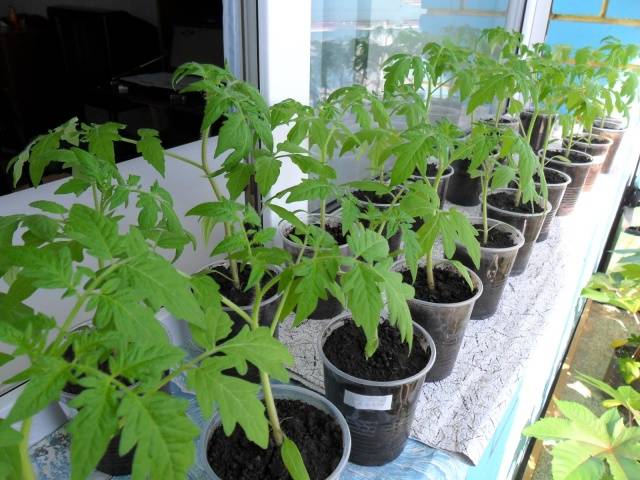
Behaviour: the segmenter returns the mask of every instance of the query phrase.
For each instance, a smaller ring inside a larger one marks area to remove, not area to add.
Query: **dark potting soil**
[[[368,202],[378,204],[391,204],[393,200],[400,190],[396,189],[391,193],[379,194],[375,192],[356,190],[351,193],[357,199],[364,202]]]
[[[242,306],[250,305],[253,303],[255,292],[253,288],[247,291],[245,290],[252,270],[248,266],[238,272],[240,281],[240,289],[235,287],[231,279],[232,277],[230,269],[226,266],[217,266],[210,270],[207,274],[216,281],[220,288],[220,293],[229,299],[237,305]],[[277,286],[274,286],[262,297],[266,300],[270,298],[277,293]],[[263,276],[261,283],[261,287],[265,285],[272,277],[272,273],[268,272]]]
[[[489,228],[488,235],[488,239],[487,243],[482,243],[483,233],[483,228],[482,224],[474,224],[474,228],[480,233],[478,238],[481,243],[481,246],[491,248],[508,248],[514,246],[515,242],[512,237],[510,233],[502,231],[497,228]]]
[[[562,184],[566,181],[565,177],[558,172],[545,169],[544,173],[547,184]],[[538,174],[535,174],[533,178],[535,183],[540,183],[540,178]]]
[[[342,230],[342,225],[333,225],[325,224],[325,231],[331,235],[339,246],[347,244],[347,239],[345,235],[343,235]],[[290,236],[294,234],[294,229],[292,226],[286,233],[287,238],[291,238]],[[298,237],[302,240],[304,240],[304,236]]]
[[[405,283],[413,284],[415,291],[415,298],[418,299],[435,303],[454,303],[461,302],[470,298],[475,294],[476,290],[472,290],[461,275],[454,271],[443,268],[434,268],[435,290],[431,291],[428,287],[426,273],[424,268],[419,268],[414,282],[408,269],[401,272]]]
[[[310,477],[314,480],[324,480],[335,470],[341,458],[343,450],[341,429],[329,415],[301,401],[289,400],[275,400],[276,406],[283,430],[287,437],[294,441],[300,451]],[[207,447],[207,460],[216,474],[223,480],[283,480],[291,478],[282,461],[279,449],[270,437],[268,449],[263,449],[247,439],[241,428],[236,428],[230,437],[226,437],[221,426],[214,431]]]
[[[410,356],[408,345],[402,342],[399,330],[385,322],[378,327],[379,346],[373,356],[367,360],[365,354],[366,339],[363,332],[352,321],[348,321],[342,326],[332,332],[325,342],[323,350],[328,360],[339,369],[357,378],[375,381],[387,381],[400,380],[410,377],[419,372],[427,365],[430,355],[419,342],[414,341]]]
[[[80,385],[75,383],[67,382],[63,388],[63,391],[67,393],[77,395],[84,391],[86,388]],[[68,362],[73,362],[75,356],[74,351],[71,345],[63,352],[63,359]],[[107,374],[111,374],[109,367],[108,360],[104,360],[98,364],[98,369],[102,372]],[[132,383],[124,377],[120,376],[116,379],[125,385],[130,386]]]
[[[590,142],[588,136],[574,136],[572,141],[573,143],[578,142],[602,145],[609,143],[608,139],[602,137],[592,136]],[[569,143],[566,139],[562,141],[566,145]]]
[[[591,162],[590,156],[584,153],[573,150],[569,150],[568,158],[565,150],[548,150],[546,153],[546,157],[549,159],[553,159],[553,157],[558,156],[567,158],[573,163],[587,163]]]
[[[534,202],[522,203],[517,206],[515,205],[514,194],[511,192],[497,192],[489,194],[487,201],[490,205],[503,210],[516,213],[525,213],[529,214],[534,213],[541,213],[545,210]]]

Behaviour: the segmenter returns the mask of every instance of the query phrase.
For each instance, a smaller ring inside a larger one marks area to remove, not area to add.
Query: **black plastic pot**
[[[558,209],[561,204],[567,188],[572,181],[570,176],[562,171],[546,167],[545,167],[544,171],[551,171],[564,177],[564,182],[560,183],[547,183],[548,191],[548,200],[551,205],[551,210],[547,215],[544,221],[539,235],[536,241],[541,242],[545,240],[548,236],[551,225]]]
[[[446,199],[455,204],[465,206],[474,206],[480,204],[481,182],[480,178],[473,178],[469,175],[468,170],[470,164],[470,160],[457,160],[452,163],[452,167],[454,172],[450,179],[446,193]]]
[[[586,141],[574,141],[572,144],[572,149],[584,152],[592,156],[593,160],[593,164],[590,168],[583,187],[583,191],[590,191],[592,188],[604,164],[613,141],[609,138],[599,135],[592,134],[592,143],[590,144]],[[586,134],[580,134],[578,138],[584,138]],[[598,140],[605,143],[595,143],[594,140]],[[564,144],[566,147],[566,140]]]
[[[480,268],[476,269],[471,258],[464,246],[457,244],[454,259],[461,261],[466,267],[476,272],[482,283],[483,289],[482,293],[475,303],[471,315],[471,319],[484,319],[493,315],[497,309],[507,281],[519,250],[524,244],[524,235],[514,227],[506,223],[488,218],[488,224],[490,228],[495,228],[508,233],[511,237],[514,243],[513,247],[504,248],[480,247],[481,254],[480,263]],[[469,217],[470,222],[475,225],[482,224],[482,217]]]
[[[549,149],[546,153],[546,164],[554,169],[567,174],[572,179],[566,189],[556,213],[557,216],[562,216],[570,214],[574,209],[576,205],[593,161],[592,157],[586,153],[575,150],[569,150],[569,156],[570,162],[552,158],[557,155],[564,157],[566,155],[566,151],[562,149]],[[539,152],[540,157],[543,152]]]
[[[601,170],[602,173],[609,173],[611,169],[623,137],[627,130],[623,125],[623,124],[615,119],[607,118],[602,126],[600,121],[597,121],[592,130],[594,134],[611,139],[612,143],[608,151]]]
[[[557,120],[558,116],[557,114],[538,114],[534,123],[530,144],[534,151],[537,151],[543,147],[545,140],[553,128]],[[524,131],[520,133],[526,138],[527,133],[530,126],[533,115],[533,112],[529,111],[523,111],[520,115],[520,117]]]
[[[473,297],[462,302],[452,303],[435,303],[413,298],[407,302],[414,322],[418,323],[422,327],[432,336],[436,346],[437,355],[436,362],[428,374],[425,381],[432,382],[441,380],[449,376],[455,364],[469,319],[475,303],[482,294],[483,288],[482,282],[476,273],[471,270],[469,272],[477,292]],[[396,271],[403,271],[407,269],[404,259],[394,263],[392,268]],[[443,261],[435,266],[455,269],[449,262]]]
[[[517,190],[507,188],[503,189],[497,189],[488,196],[487,207],[489,213],[489,217],[509,224],[513,226],[521,232],[525,238],[525,242],[518,252],[510,275],[517,276],[525,271],[534,246],[540,232],[546,216],[551,209],[551,205],[547,201],[547,208],[542,213],[525,213],[513,212],[496,207],[490,204],[492,194],[499,192],[510,192],[514,194]]]
[[[406,379],[391,381],[374,381],[357,378],[339,369],[326,358],[323,350],[325,342],[332,332],[341,327],[350,318],[350,314],[344,314],[333,321],[325,328],[319,340],[319,350],[323,365],[325,395],[343,414],[348,424],[352,442],[350,461],[360,465],[383,465],[396,459],[403,450],[409,434],[421,388],[429,371],[436,360],[436,349],[433,338],[419,325],[414,322],[414,342],[418,342],[431,353],[428,362],[420,372]]]
[[[332,295],[328,294],[327,300],[319,299],[316,309],[309,315],[309,319],[329,319],[338,315],[344,311],[344,308],[338,299]],[[291,253],[294,257],[300,254],[301,246],[291,241],[287,235],[292,227],[288,222],[284,221],[279,223],[278,231],[283,244],[283,248]],[[308,224],[319,224],[320,214],[307,214],[302,220]],[[341,225],[341,219],[335,215],[328,215],[325,217],[328,224]],[[339,246],[342,255],[349,255],[350,250],[347,244]],[[304,255],[309,257],[313,256],[313,249],[309,247],[305,247]]]

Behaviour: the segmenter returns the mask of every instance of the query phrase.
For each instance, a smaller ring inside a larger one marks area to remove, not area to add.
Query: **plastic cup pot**
[[[482,294],[483,290],[482,281],[476,273],[470,269],[469,273],[474,285],[474,292],[472,297],[463,301],[454,303],[437,303],[415,298],[407,301],[411,313],[412,319],[427,331],[432,337],[436,345],[437,357],[434,365],[427,375],[426,382],[433,382],[441,380],[449,376],[453,369],[463,340],[465,331],[475,304]],[[405,261],[401,260],[394,264],[392,268],[396,271],[403,271],[407,269]],[[435,268],[445,268],[456,271],[454,267],[447,261],[436,263]]]
[[[563,149],[549,149],[546,153],[546,163],[549,167],[567,174],[572,179],[567,187],[556,212],[556,216],[564,216],[569,214],[574,210],[583,188],[584,184],[593,162],[592,156],[584,152],[576,150],[569,150],[567,158],[567,151]],[[561,156],[569,159],[569,162],[556,158],[552,158],[555,156]],[[542,151],[540,151],[538,156],[542,157]]]
[[[389,252],[396,252],[400,250],[402,239],[402,234],[400,230],[396,231],[394,234],[389,237],[387,237],[387,229],[385,225],[384,229],[383,234],[387,239],[389,247]],[[371,205],[377,209],[377,210],[384,211],[390,208],[391,204],[387,203],[368,201],[357,199],[358,206],[361,210],[366,211],[368,205]]]
[[[454,173],[450,178],[446,192],[446,200],[455,204],[465,206],[474,206],[480,204],[481,182],[481,178],[472,178],[468,172],[470,160],[457,160],[451,163]]]
[[[316,309],[309,315],[309,319],[329,319],[338,315],[345,310],[339,300],[327,292],[327,299],[319,299]],[[288,235],[293,231],[294,227],[283,219],[278,226],[278,233],[281,239],[284,249],[290,252],[295,258],[299,255],[303,247],[290,239]],[[301,220],[307,224],[320,225],[320,214],[306,214]],[[325,218],[327,225],[336,226],[341,226],[341,220],[339,216],[333,215],[326,215]],[[350,255],[350,251],[347,243],[339,246],[341,255],[346,256]],[[313,248],[305,246],[303,255],[310,257],[314,254]]]
[[[525,239],[525,244],[519,249],[510,275],[519,275],[525,271],[534,246],[540,232],[545,219],[551,209],[551,205],[548,201],[546,207],[540,212],[525,213],[523,212],[512,211],[495,206],[491,204],[492,197],[498,193],[505,192],[515,197],[516,189],[505,188],[503,189],[497,189],[488,196],[487,203],[488,215],[492,218],[512,225],[522,233]]]
[[[505,247],[491,247],[481,246],[480,266],[477,270],[465,247],[457,243],[454,258],[460,261],[468,268],[474,271],[479,277],[482,283],[482,293],[475,303],[471,315],[471,319],[485,319],[493,315],[498,307],[508,278],[510,274],[519,250],[526,242],[521,232],[509,224],[489,218],[488,225],[490,229],[496,229],[507,234],[513,242],[513,246]],[[470,222],[475,225],[482,225],[482,217],[469,217]]]
[[[572,181],[570,176],[561,171],[547,167],[544,168],[546,177],[559,177],[563,180],[553,183],[547,178],[548,200],[552,207],[550,212],[547,215],[544,221],[539,235],[536,241],[539,242],[546,240],[553,220],[561,204],[567,188]],[[539,182],[535,185],[539,186]]]
[[[535,152],[543,147],[545,140],[550,134],[553,129],[558,117],[558,114],[538,114],[535,120],[530,141],[530,145]],[[523,111],[520,115],[522,126],[524,130],[521,134],[526,137],[528,131],[530,127],[533,116],[533,112],[529,111]]]
[[[583,188],[584,191],[590,191],[595,183],[597,177],[602,169],[613,141],[611,139],[604,136],[592,134],[590,143],[586,138],[584,134],[580,134],[579,140],[575,140],[572,144],[572,149],[587,153],[593,157],[593,163],[587,175]]]
[[[520,124],[518,118],[512,116],[508,114],[500,116],[498,123],[498,128],[505,129],[509,128],[517,132],[521,131],[520,130]],[[495,125],[495,118],[491,117],[487,117],[480,120],[481,122],[493,125]]]
[[[339,463],[325,480],[339,480],[348,462],[352,445],[349,428],[345,419],[339,409],[326,398],[308,389],[298,386],[282,384],[271,384],[274,400],[294,400],[303,402],[329,415],[341,430],[343,451]],[[207,458],[207,453],[210,440],[216,429],[222,428],[221,419],[217,411],[211,421],[203,430],[197,442],[197,455],[199,465],[203,471],[204,478],[219,480],[220,478],[213,470]],[[264,398],[261,392],[260,398]]]
[[[627,130],[623,123],[619,120],[608,117],[602,123],[597,120],[592,129],[592,132],[597,135],[611,139],[612,143],[608,151],[601,170],[602,173],[609,173],[611,169],[621,142]]]
[[[420,371],[407,378],[390,381],[376,381],[357,378],[343,371],[330,362],[324,352],[325,342],[333,332],[343,326],[351,318],[350,314],[345,313],[332,321],[324,330],[319,339],[319,352],[323,363],[325,395],[343,414],[349,426],[352,442],[350,461],[360,465],[380,466],[392,461],[400,455],[408,438],[421,388],[429,371],[436,360],[436,349],[433,338],[419,325],[414,322],[414,347],[417,341],[429,354],[428,361]]]

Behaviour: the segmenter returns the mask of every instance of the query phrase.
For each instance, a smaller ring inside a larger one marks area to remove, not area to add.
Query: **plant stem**
[[[482,210],[483,232],[483,243],[485,246],[488,242],[488,220],[487,201],[489,185],[489,180],[487,176],[483,176],[482,185]]]
[[[29,445],[29,434],[32,422],[32,416],[22,421],[21,431],[22,437],[19,448],[20,460],[23,480],[36,480],[36,478],[30,460],[28,451]]]
[[[101,202],[99,201],[98,196],[98,192],[97,188],[95,184],[92,184],[91,187],[93,200],[94,204],[94,208],[101,214],[102,214]],[[102,259],[98,258],[98,266],[100,270],[104,267],[104,263]]]
[[[494,121],[494,125],[497,129],[499,126],[499,121],[502,114],[503,106],[504,103],[501,99],[498,103],[498,107],[497,108],[495,117]]]
[[[260,377],[263,390],[265,406],[266,406],[267,414],[271,427],[274,440],[277,446],[283,445],[284,436],[280,424],[277,412],[268,374],[264,371],[260,371]]]
[[[433,253],[431,248],[426,256],[426,261],[425,268],[427,279],[427,286],[430,291],[435,291],[435,281],[433,269]]]
[[[202,133],[201,146],[201,167],[205,174],[214,193],[216,200],[220,200],[223,196],[215,180],[211,175],[208,164],[207,157],[207,144],[210,132],[210,128],[206,128]],[[241,289],[237,263],[231,257],[230,253],[227,258],[234,286],[237,289]],[[224,222],[225,237],[228,238],[233,234],[233,228],[232,224],[228,222]]]
[[[535,123],[539,115],[537,109],[534,105],[534,109],[531,115],[530,123],[527,132],[527,141],[530,145],[531,139],[534,128]]]

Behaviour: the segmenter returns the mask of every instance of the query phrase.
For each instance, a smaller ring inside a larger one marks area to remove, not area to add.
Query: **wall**
[[[46,12],[47,6],[54,5],[75,6],[89,8],[99,8],[115,10],[123,10],[152,24],[158,25],[158,17],[157,6],[155,0],[137,0],[133,1],[129,0],[0,0],[0,17],[6,16],[10,6],[14,6],[19,14],[24,13],[39,15],[46,17]]]

